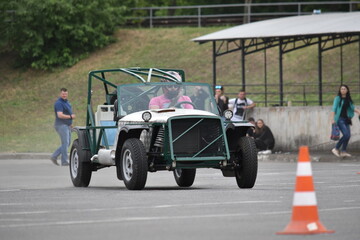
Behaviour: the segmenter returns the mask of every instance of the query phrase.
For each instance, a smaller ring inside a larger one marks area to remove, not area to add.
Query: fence
[[[284,106],[319,106],[319,94],[322,94],[322,105],[329,106],[333,104],[334,97],[336,96],[339,89],[340,83],[330,82],[332,83],[323,83],[322,92],[318,91],[320,85],[313,83],[302,83],[304,84],[291,83],[283,85],[283,92]],[[279,88],[279,84],[247,84],[246,87],[247,97],[248,97],[256,102],[257,106],[262,107],[281,106]],[[353,81],[355,82],[349,82],[343,83],[349,86],[354,103],[358,106],[360,105],[360,82]],[[236,97],[242,85],[228,84],[230,85],[223,85],[227,96],[231,98]]]
[[[131,17],[127,19],[128,26],[138,24],[144,27],[167,26],[198,26],[198,27],[214,25],[235,24],[249,23],[255,21],[287,16],[294,16],[307,15],[315,13],[321,13],[321,8],[329,8],[328,12],[349,12],[356,11],[360,5],[360,1],[313,1],[315,2],[267,3],[222,4],[212,5],[178,6],[158,7],[150,7],[132,8],[134,15],[142,15],[139,17]],[[224,8],[230,8],[233,13],[227,14],[205,14],[209,9],[218,10],[220,11]],[[268,9],[273,9],[273,11],[263,12],[264,6]]]

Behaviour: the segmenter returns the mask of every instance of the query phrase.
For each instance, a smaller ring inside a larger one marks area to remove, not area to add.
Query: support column
[[[318,85],[319,100],[319,104],[321,107],[323,103],[322,96],[322,49],[321,42],[322,40],[320,36],[318,39],[318,79],[319,77],[318,82],[319,80]]]
[[[280,106],[283,106],[283,74],[283,58],[282,43],[282,39],[280,39],[279,42],[279,95],[280,99],[279,102]]]
[[[149,20],[150,24],[149,22],[150,28],[153,28],[153,10],[151,7],[149,11],[150,11],[150,18]]]
[[[216,41],[213,41],[213,88],[215,88],[216,84]]]
[[[245,74],[245,45],[244,47],[245,43],[245,41],[243,38],[241,41],[241,57],[242,73],[242,88],[245,92],[246,85]]]
[[[340,71],[341,77],[340,75],[341,79],[341,84],[343,84],[343,53],[342,38],[340,41]]]
[[[198,25],[199,29],[201,26],[201,9],[202,8],[198,7]]]
[[[265,98],[265,107],[267,107],[267,57],[266,46],[264,49],[264,82]]]

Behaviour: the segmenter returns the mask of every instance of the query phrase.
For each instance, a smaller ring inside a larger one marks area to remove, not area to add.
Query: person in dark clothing
[[[205,101],[209,96],[209,94],[200,86],[196,86],[194,95],[190,97],[192,101],[196,107],[196,109],[205,110]]]
[[[257,120],[255,129],[254,136],[256,146],[259,151],[271,150],[274,148],[275,144],[275,140],[273,135],[272,132],[269,127],[265,125],[264,121],[262,119],[258,119],[260,120]]]
[[[249,117],[248,120],[248,122],[254,125],[254,127],[250,127],[248,128],[247,133],[246,135],[252,137],[254,136],[255,128],[256,125],[255,120],[253,117]]]
[[[56,130],[60,137],[61,143],[60,147],[51,155],[51,161],[56,165],[60,165],[57,163],[57,159],[61,154],[61,166],[65,166],[69,165],[68,160],[68,155],[67,153],[71,138],[71,128],[72,122],[75,117],[75,114],[73,114],[71,105],[68,100],[68,92],[66,88],[61,88],[59,99],[55,102],[54,106],[55,118],[55,122],[54,126]]]
[[[220,110],[221,115],[222,115],[224,111],[228,109],[229,98],[228,97],[224,95],[224,87],[219,85],[218,84],[215,88],[215,99]]]

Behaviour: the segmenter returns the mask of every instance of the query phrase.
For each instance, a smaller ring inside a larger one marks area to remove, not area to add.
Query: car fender
[[[87,150],[90,152],[90,148],[89,141],[86,128],[82,127],[75,127],[71,129],[71,131],[76,133],[77,135],[80,146],[82,149]],[[89,161],[90,163],[90,158]]]
[[[119,180],[123,180],[121,174],[120,164],[121,156],[121,151],[124,144],[127,139],[132,138],[140,138],[141,133],[143,130],[147,130],[150,128],[149,127],[142,125],[124,125],[126,126],[119,127],[117,139],[115,155],[115,163],[117,171],[117,176]]]
[[[140,136],[143,130],[149,130],[149,127],[145,125],[127,125],[119,127],[117,139],[116,150],[116,160],[120,159],[121,150],[125,141],[130,138],[140,138]]]

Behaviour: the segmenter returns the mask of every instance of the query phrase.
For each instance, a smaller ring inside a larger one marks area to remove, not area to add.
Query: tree
[[[103,0],[99,1],[89,0],[19,0],[15,1],[11,1],[2,6],[6,10],[15,10],[14,20],[5,23],[5,27],[0,27],[0,30],[6,29],[6,41],[10,49],[18,55],[22,64],[30,66],[37,69],[47,69],[59,66],[70,66],[74,64],[91,51],[95,49],[103,47],[113,41],[112,35],[116,27],[123,22],[123,13],[127,9],[115,0]]]

